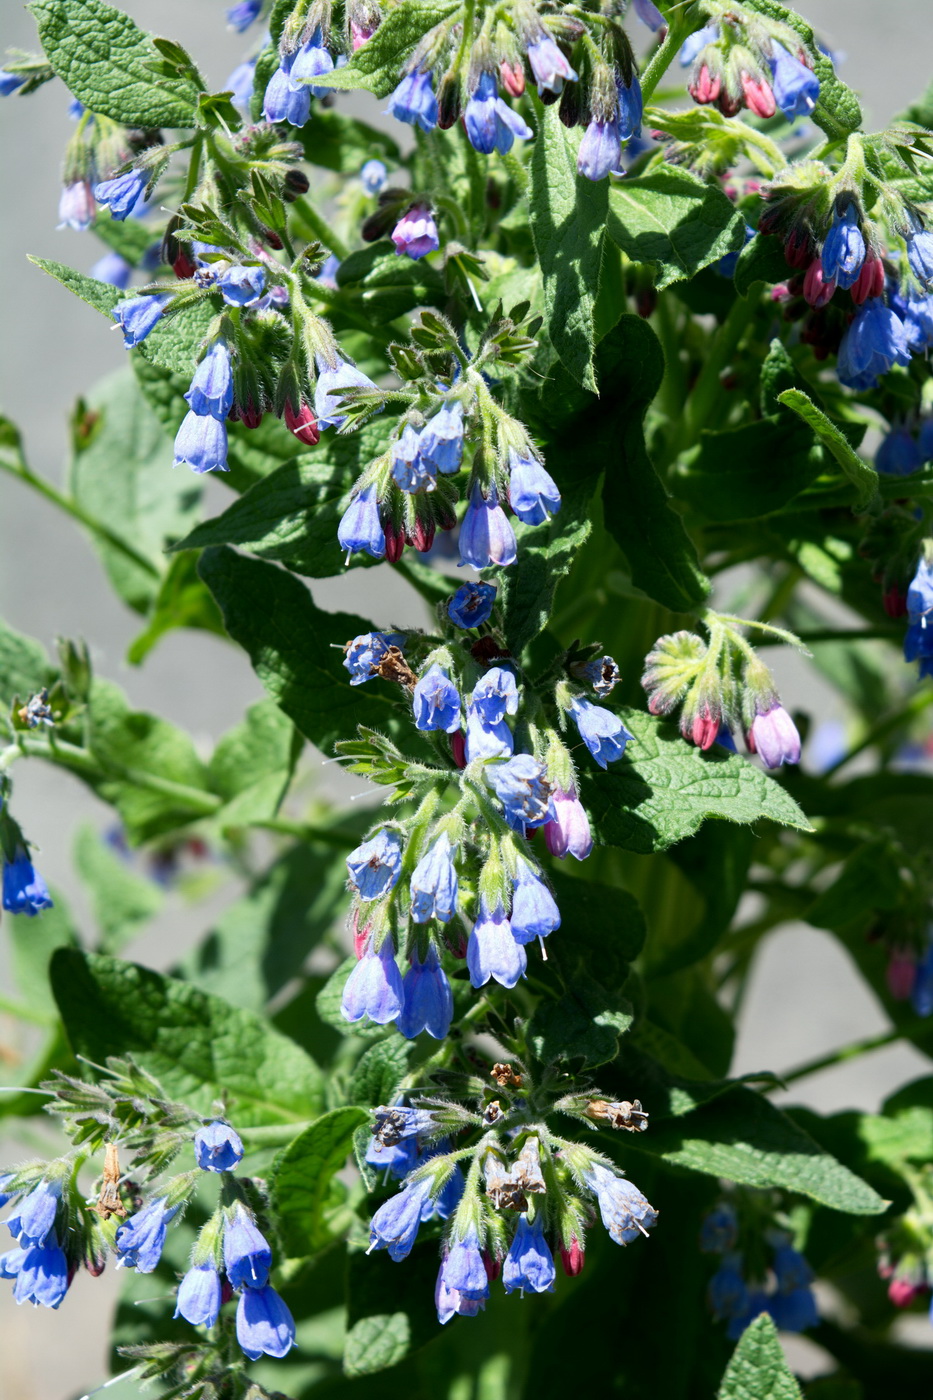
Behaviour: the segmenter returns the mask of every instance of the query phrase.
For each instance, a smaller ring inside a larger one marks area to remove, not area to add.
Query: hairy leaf
[[[663,167],[643,176],[629,179],[609,191],[608,234],[630,259],[653,266],[659,290],[676,281],[692,278],[699,270],[744,246],[744,218],[724,193],[683,169]]]
[[[800,1400],[801,1392],[784,1356],[773,1320],[767,1313],[761,1313],[744,1331],[726,1370],[718,1395],[718,1400]]]
[[[273,1165],[270,1184],[271,1198],[288,1256],[294,1258],[307,1257],[325,1247],[333,1237],[326,1220],[327,1194],[335,1175],[344,1165],[352,1149],[354,1131],[368,1119],[365,1109],[352,1106],[338,1108],[320,1117],[278,1154]]]
[[[736,428],[715,432],[704,431],[696,448],[684,458],[675,475],[677,493],[709,520],[732,521],[764,516],[780,509],[807,487],[824,470],[824,456],[805,427],[785,412]]]
[[[811,400],[803,391],[792,387],[779,394],[779,401],[797,414],[813,431],[819,440],[835,459],[855,489],[854,510],[863,510],[877,497],[879,480],[877,471],[858,456],[843,433]]]

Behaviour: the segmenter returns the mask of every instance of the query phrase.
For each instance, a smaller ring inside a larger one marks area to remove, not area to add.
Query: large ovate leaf
[[[683,460],[676,474],[676,493],[707,518],[714,521],[733,521],[764,516],[783,507],[809,485],[824,469],[823,453],[804,426],[786,411],[737,428],[701,434],[699,445]]]
[[[583,781],[583,799],[593,819],[598,840],[642,853],[663,850],[695,832],[706,818],[717,817],[747,825],[764,818],[804,831],[812,829],[800,807],[779,784],[746,759],[714,749],[704,753],[681,738],[675,726],[638,711],[621,711],[624,722],[634,736],[622,759],[600,774],[588,769]]]
[[[363,313],[371,325],[382,325],[420,306],[433,305],[443,308],[446,299],[444,281],[438,272],[427,263],[400,257],[390,243],[380,242],[351,253],[339,266],[336,276],[338,287],[357,297]]]
[[[762,1313],[746,1327],[726,1370],[718,1395],[718,1400],[800,1400],[801,1392],[784,1356],[773,1320],[767,1313]]]
[[[595,338],[594,314],[601,267],[602,248],[608,205],[608,182],[590,182],[576,172],[576,139],[560,120],[556,106],[544,108],[531,158],[532,183],[530,201],[531,229],[543,278],[547,334],[563,365],[577,382],[595,392],[597,387],[592,363]]]
[[[98,0],[35,0],[28,6],[34,14],[46,57],[65,85],[90,111],[130,126],[146,128],[192,126],[194,121],[199,88],[191,81],[175,78],[168,82],[160,80],[153,66],[159,62],[159,55],[149,36],[126,14]]]
[[[411,52],[425,34],[437,24],[451,17],[459,8],[459,0],[401,0],[387,14],[374,34],[355,52],[347,65],[319,76],[315,81],[320,85],[343,90],[365,89],[380,97],[386,97],[399,83]]]
[[[359,688],[351,688],[340,648],[355,636],[373,629],[365,620],[345,613],[329,614],[317,608],[306,587],[299,580],[272,565],[242,557],[229,548],[211,548],[202,555],[199,572],[218,602],[228,634],[246,650],[257,674],[267,690],[305,736],[328,754],[337,739],[351,737],[357,724],[382,729],[395,712],[387,686],[371,685],[361,696]]]
[[[679,280],[691,278],[705,266],[744,246],[744,218],[722,191],[681,168],[662,167],[643,176],[626,180],[609,191],[608,234],[630,259],[652,266],[659,289]]]
[[[319,1068],[298,1045],[272,1028],[265,1020],[187,984],[133,963],[61,948],[53,957],[51,971],[52,988],[73,1050],[101,1065],[108,1056],[131,1055],[161,1082],[166,1090],[206,1115],[218,1098],[226,1098],[236,1122],[243,1126],[301,1121],[321,1111],[324,1085]]]
[[[343,1168],[352,1150],[353,1134],[368,1118],[368,1112],[359,1106],[339,1107],[316,1120],[277,1155],[273,1168],[270,1185],[273,1204],[288,1257],[307,1257],[327,1245],[333,1237],[326,1215],[327,1194],[336,1173]]]

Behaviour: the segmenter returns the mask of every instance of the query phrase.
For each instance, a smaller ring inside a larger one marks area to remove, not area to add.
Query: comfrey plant
[[[867,1400],[914,1394],[929,1362],[895,1325],[901,1309],[926,1310],[933,1273],[931,1077],[827,1117],[808,1099],[809,1076],[898,1041],[930,1054],[933,998],[930,724],[933,670],[933,108],[927,95],[875,134],[812,26],[777,0],[245,0],[189,20],[242,35],[242,61],[214,93],[188,50],[98,0],[36,0],[40,53],[10,52],[0,75],[1,112],[59,212],[64,261],[32,260],[76,299],[81,335],[110,328],[126,364],[74,407],[64,488],[35,471],[16,425],[3,419],[0,467],[78,523],[140,627],[127,658],[136,667],[182,627],[200,633],[199,700],[210,724],[215,646],[241,648],[265,696],[213,744],[133,705],[80,642],[45,646],[0,621],[3,1115],[11,1130],[0,1186],[9,1233],[0,1261],[14,1303],[62,1308],[78,1271],[119,1270],[113,1373],[171,1400],[254,1400],[379,1393],[509,1400],[570,1390],[681,1400],[799,1393],[778,1334],[805,1331],[822,1350],[816,1390]],[[792,1046],[760,1075],[736,1077],[732,1056],[752,978],[775,978],[760,1005],[780,1028],[789,1002],[816,973],[758,953],[788,918],[824,930],[889,1019],[816,1059]],[[75,844],[81,918],[58,891],[61,811],[19,780],[26,759],[63,769],[95,797]],[[44,84],[61,106],[61,186],[31,126],[29,96]],[[163,952],[164,922],[211,894],[203,935]],[[361,788],[344,807],[312,786],[325,761]],[[343,612],[328,612],[305,583],[340,577]],[[777,1108],[774,1089],[799,1086],[802,1107]],[[35,1126],[43,1102],[59,1135]],[[74,1375],[75,1394],[108,1379]]]

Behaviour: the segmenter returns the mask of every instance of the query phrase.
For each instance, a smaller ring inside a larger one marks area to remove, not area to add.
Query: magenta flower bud
[[[407,210],[395,227],[391,236],[398,255],[404,254],[416,261],[439,248],[439,238],[436,222],[430,209],[425,203],[416,203]]]
[[[689,735],[684,735],[691,739],[696,746],[705,751],[711,747],[716,742],[720,727],[720,716],[712,714],[708,706],[702,712],[697,714],[693,719]]]
[[[804,296],[809,305],[818,309],[828,304],[836,290],[836,282],[825,276],[821,259],[816,257],[811,263],[804,278]]]
[[[787,711],[779,702],[762,714],[757,714],[746,736],[746,742],[750,751],[759,755],[767,768],[776,769],[784,763],[796,763],[800,761],[801,743],[798,731]]]
[[[747,107],[754,113],[760,117],[766,119],[775,115],[776,105],[772,88],[763,78],[758,78],[744,71],[741,75],[741,84]]]
[[[592,852],[593,842],[587,815],[573,787],[566,791],[558,789],[553,794],[554,819],[544,824],[543,830],[548,852],[562,860],[569,854],[582,861]]]
[[[896,949],[891,952],[886,970],[886,980],[889,993],[895,999],[901,1001],[909,1001],[914,988],[917,972],[917,959],[910,950]]]
[[[688,86],[688,90],[696,102],[702,105],[712,104],[718,99],[721,89],[721,75],[717,73],[712,73],[706,64],[703,63],[696,77]]]

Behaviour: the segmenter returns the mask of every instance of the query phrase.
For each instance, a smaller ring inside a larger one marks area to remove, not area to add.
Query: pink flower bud
[[[693,720],[689,736],[684,736],[690,738],[695,745],[705,751],[714,744],[718,735],[720,726],[720,718],[712,714],[707,706],[702,713],[696,715]]]
[[[320,436],[320,431],[313,411],[308,404],[302,403],[296,413],[291,403],[286,403],[284,414],[286,426],[300,441],[309,446],[314,446],[318,443]]]
[[[779,702],[766,712],[756,715],[746,736],[746,742],[750,751],[759,755],[767,768],[776,769],[784,763],[799,763],[801,751],[800,736],[788,712]]]
[[[917,963],[913,954],[908,949],[894,949],[890,955],[886,971],[886,979],[888,990],[893,998],[900,1001],[908,1001],[913,991],[917,970]]]
[[[880,257],[868,257],[864,262],[858,277],[849,290],[855,305],[861,305],[870,298],[880,296],[884,288],[884,266]]]
[[[569,1277],[576,1277],[582,1272],[585,1260],[584,1249],[579,1241],[573,1236],[569,1249],[562,1246],[560,1250],[561,1260],[565,1274]]]
[[[806,231],[800,228],[793,228],[786,239],[784,246],[785,259],[790,266],[796,269],[806,268],[812,260],[813,250],[810,238]]]
[[[824,278],[821,258],[815,258],[811,263],[807,271],[804,281],[804,297],[811,306],[818,309],[828,304],[836,290],[836,284],[834,280]]]
[[[407,537],[408,543],[420,552],[425,553],[430,550],[434,542],[435,530],[435,522],[431,519],[424,520],[419,516],[416,520],[414,527]]]
[[[757,78],[744,71],[741,74],[741,84],[747,107],[755,114],[764,119],[774,116],[776,109],[776,105],[773,92],[769,84],[762,78]]]
[[[545,823],[543,829],[548,852],[562,860],[569,854],[582,861],[590,854],[593,844],[591,832],[587,815],[574,789],[566,791],[558,789],[553,793],[552,802],[556,818]]]
[[[525,90],[525,73],[521,62],[510,63],[503,58],[499,66],[502,85],[511,96],[517,98],[522,96]]]
[[[883,604],[886,615],[893,619],[900,619],[908,614],[906,592],[897,584],[892,584],[883,592]]]
[[[711,74],[709,69],[705,63],[688,89],[696,102],[702,105],[714,103],[719,96],[721,89],[721,76],[717,74]]]
[[[922,1285],[902,1277],[893,1277],[888,1286],[888,1296],[893,1305],[899,1308],[907,1308],[923,1291]]]

